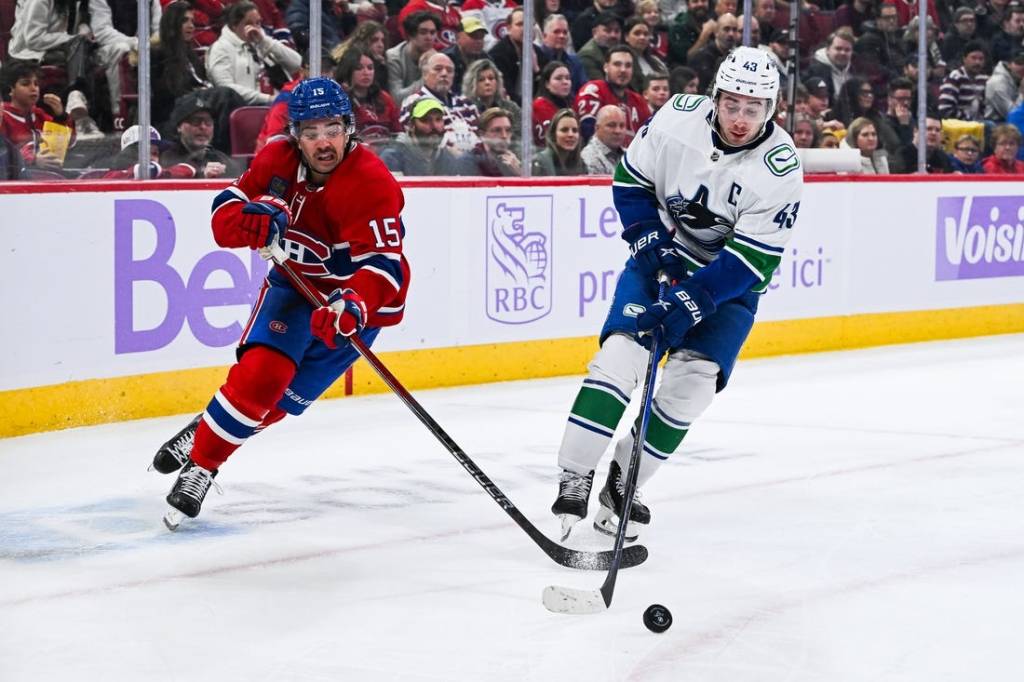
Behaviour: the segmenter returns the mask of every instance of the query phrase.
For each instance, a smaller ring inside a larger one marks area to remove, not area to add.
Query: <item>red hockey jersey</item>
[[[624,97],[620,99],[613,91],[607,80],[592,80],[582,86],[576,96],[575,107],[581,123],[581,128],[588,136],[592,130],[599,108],[610,104],[618,106],[625,114],[628,133],[625,147],[651,115],[649,106],[642,96],[629,88],[625,89]]]
[[[288,203],[291,211],[291,224],[284,238],[284,247],[293,269],[303,274],[325,295],[337,289],[352,289],[364,299],[368,313],[367,325],[381,327],[397,324],[403,316],[410,273],[402,248],[404,229],[400,215],[405,203],[402,190],[384,164],[363,145],[352,148],[322,187],[307,180],[307,169],[292,139],[272,141],[257,154],[248,170],[213,201],[212,227],[216,242],[223,247],[245,246],[233,225],[246,202],[257,200],[262,194],[278,196]],[[275,282],[288,282],[281,273],[271,272]]]
[[[534,135],[534,143],[542,147],[546,142],[545,138],[552,119],[559,108],[554,102],[545,97],[538,97],[534,99],[532,109],[532,120]]]
[[[410,15],[415,12],[426,11],[434,14],[440,18],[441,28],[436,37],[434,46],[436,50],[441,51],[455,44],[457,34],[461,24],[461,12],[451,3],[436,4],[425,0],[411,0],[399,12],[398,19],[400,30],[405,38],[401,23]]]
[[[3,102],[0,106],[0,117],[3,121],[2,128],[4,136],[16,146],[20,148],[26,164],[33,165],[45,122],[54,121],[71,129],[72,144],[75,138],[75,129],[74,120],[65,113],[58,120],[51,116],[38,106],[31,111],[26,113],[15,108],[11,102]]]

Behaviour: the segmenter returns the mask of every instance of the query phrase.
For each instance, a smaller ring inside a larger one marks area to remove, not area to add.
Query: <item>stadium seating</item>
[[[255,142],[270,108],[266,106],[243,106],[232,111],[229,121],[230,129],[231,151],[232,156],[238,159],[247,167],[255,153]]]

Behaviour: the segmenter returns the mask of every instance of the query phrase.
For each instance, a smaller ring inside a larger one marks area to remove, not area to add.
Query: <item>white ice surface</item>
[[[655,519],[641,539],[652,552],[646,565],[621,571],[611,610],[575,618],[546,612],[540,592],[549,583],[596,589],[605,574],[561,568],[545,557],[392,394],[324,402],[252,439],[220,472],[225,495],[210,494],[201,516],[172,535],[159,523],[171,478],[145,471],[154,448],[185,423],[187,415],[0,440],[0,682],[241,681],[720,681],[724,682],[977,681],[1024,680],[1024,418],[1024,336],[1011,336],[739,363],[731,383],[644,492]],[[422,403],[491,478],[549,537],[558,538],[558,521],[547,512],[556,488],[555,454],[578,377],[416,393]],[[671,608],[675,625],[659,636],[641,625],[643,608],[656,601]],[[583,523],[568,544],[589,549],[611,545]]]

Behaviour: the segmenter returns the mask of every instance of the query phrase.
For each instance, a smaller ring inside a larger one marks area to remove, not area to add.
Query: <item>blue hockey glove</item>
[[[311,330],[313,335],[321,340],[331,349],[336,348],[335,337],[336,333],[348,337],[360,331],[365,324],[367,317],[367,309],[362,297],[350,289],[336,289],[330,296],[326,305],[314,310],[311,317]]]
[[[289,207],[284,201],[277,197],[270,195],[263,195],[252,201],[245,204],[238,222],[238,230],[245,244],[253,249],[260,249],[278,244],[286,232],[291,219]]]
[[[646,220],[628,226],[623,232],[623,237],[630,245],[630,252],[640,270],[646,277],[653,278],[657,277],[659,272],[664,272],[673,282],[682,279],[685,275],[685,269],[682,259],[674,245],[673,236],[659,220]]]
[[[650,333],[659,326],[663,328],[665,342],[669,348],[675,348],[681,345],[686,333],[696,324],[700,322],[716,310],[716,306],[710,295],[701,287],[684,282],[668,288],[664,299],[655,302],[649,306],[637,318],[638,339],[645,347],[650,348],[652,338]]]

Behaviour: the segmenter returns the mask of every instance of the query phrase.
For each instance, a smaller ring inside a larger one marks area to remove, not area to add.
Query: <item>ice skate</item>
[[[624,503],[624,494],[625,482],[623,474],[617,462],[613,460],[610,465],[607,481],[599,496],[600,508],[594,522],[594,529],[612,536],[617,535],[618,523]],[[641,502],[639,489],[636,489],[631,507],[629,521],[626,529],[625,540],[631,542],[636,540],[639,536],[640,526],[649,524],[651,517],[649,509]]]
[[[217,476],[218,470],[209,471],[189,459],[180,472],[176,481],[166,499],[171,508],[164,516],[163,521],[169,530],[175,530],[184,517],[195,518],[200,512],[202,503],[211,486],[216,485],[213,480]]]
[[[551,508],[552,513],[560,518],[562,526],[562,542],[567,539],[574,525],[587,516],[587,510],[589,497],[593,483],[594,471],[582,475],[563,468],[560,475],[558,495]]]
[[[188,459],[193,448],[195,433],[202,415],[200,412],[183,429],[160,447],[154,457],[150,470],[155,470],[163,474],[173,473],[182,467]]]

